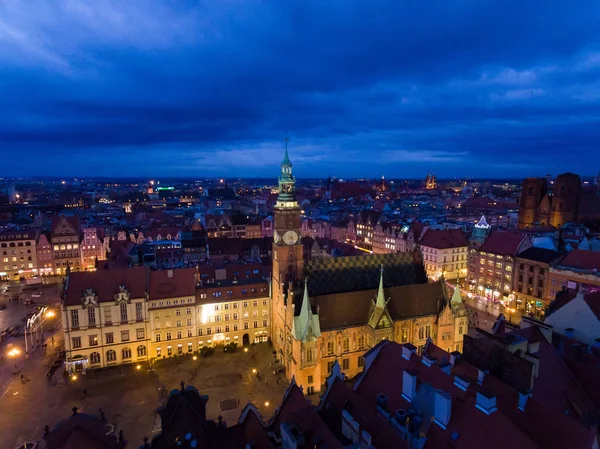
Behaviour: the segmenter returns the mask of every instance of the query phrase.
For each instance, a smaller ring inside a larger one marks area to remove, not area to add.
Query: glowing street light
[[[246,346],[244,349],[245,354],[246,353],[248,352],[248,348]]]
[[[195,354],[193,357],[193,361],[196,361],[197,360],[197,356]]]
[[[269,401],[265,401],[265,404],[264,402],[265,407],[267,407],[271,404],[270,403]]]
[[[255,368],[253,368],[252,371],[253,374],[256,374],[257,373],[257,369]]]
[[[56,315],[54,311],[50,310],[46,312],[45,317],[46,318],[50,319],[51,318],[55,317],[55,315]]]
[[[139,363],[136,367],[136,370],[141,370],[141,366]]]
[[[71,378],[72,381],[76,381],[78,378],[79,377],[75,374],[73,374]]]

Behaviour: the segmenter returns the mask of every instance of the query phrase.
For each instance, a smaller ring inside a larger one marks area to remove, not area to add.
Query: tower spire
[[[384,295],[383,280],[383,275],[384,269],[382,263],[380,270],[380,279],[377,298],[376,302],[376,306],[377,308],[381,308],[383,309],[385,307],[386,303]]]
[[[286,130],[285,145],[285,155],[282,165],[292,165],[289,159],[288,152],[288,144],[289,140],[288,133]]]

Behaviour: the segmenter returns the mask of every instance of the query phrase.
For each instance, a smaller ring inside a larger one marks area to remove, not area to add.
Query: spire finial
[[[380,273],[380,279],[378,293],[376,303],[376,307],[380,308],[384,308],[386,303],[385,301],[383,283],[383,275],[384,269],[383,264],[381,264]]]
[[[285,155],[284,160],[282,163],[282,165],[291,165],[288,154],[288,143],[290,139],[289,139],[287,130],[286,129],[285,146]]]

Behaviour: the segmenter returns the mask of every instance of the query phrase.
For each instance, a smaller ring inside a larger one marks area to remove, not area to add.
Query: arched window
[[[131,357],[131,352],[130,348],[124,348],[122,351],[122,358],[125,359],[130,359]]]
[[[100,355],[98,352],[94,352],[90,354],[90,362],[92,365],[96,364],[100,364]]]
[[[2,248],[6,248],[7,246],[7,244],[6,243],[2,243],[1,246]]]
[[[31,242],[27,241],[25,244],[25,246],[31,246]]]
[[[59,250],[59,246],[57,245],[55,245],[54,248],[55,251],[58,251]]]
[[[15,247],[15,243],[13,242],[12,242],[8,245],[11,247]]]
[[[142,345],[141,345],[137,347],[137,353],[138,357],[142,357],[146,356],[147,352],[146,346]]]
[[[61,245],[60,248],[61,250],[65,250],[66,248],[66,246],[65,245]]]
[[[113,350],[108,350],[106,353],[106,358],[107,362],[116,361],[116,352]]]

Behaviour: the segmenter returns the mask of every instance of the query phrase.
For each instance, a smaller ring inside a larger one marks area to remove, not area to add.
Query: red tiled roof
[[[100,270],[93,272],[75,272],[70,274],[64,300],[64,305],[74,305],[81,304],[81,301],[87,289],[91,289],[97,297],[99,302],[108,302],[113,301],[121,286],[124,286],[129,293],[132,299],[136,299],[145,297],[148,269],[145,267],[133,267],[133,268],[106,270]]]
[[[588,270],[600,270],[600,252],[587,251],[587,250],[574,249],[560,262],[560,266],[565,267]]]
[[[187,296],[195,296],[195,290],[196,280],[195,275],[196,271],[195,268],[181,268],[170,270],[159,270],[150,272],[149,285],[149,299],[152,300],[170,298],[175,298]]]
[[[282,423],[287,423],[292,426],[297,426],[304,436],[307,442],[320,442],[319,447],[326,447],[332,449],[344,447],[332,432],[319,416],[313,406],[304,396],[298,386],[294,383],[289,387],[279,411],[275,416],[271,425],[276,433],[280,434],[280,427]]]
[[[525,234],[516,232],[500,231],[495,230],[490,233],[480,248],[480,251],[501,255],[516,255],[522,242],[526,238]]]
[[[424,234],[419,242],[420,245],[423,246],[440,249],[445,249],[463,247],[468,247],[468,241],[462,230],[458,229],[428,229]]]
[[[415,406],[418,413],[423,413],[423,430],[428,440],[427,445],[433,447],[446,447],[469,449],[475,447],[498,448],[514,447],[523,448],[591,448],[596,436],[595,431],[588,429],[567,415],[562,410],[554,410],[542,403],[534,396],[527,401],[524,411],[518,409],[519,392],[492,375],[486,375],[481,386],[477,382],[478,370],[460,358],[451,369],[451,374],[445,373],[440,367],[440,359],[448,355],[431,343],[426,354],[439,359],[437,364],[430,366],[423,365],[421,357],[414,355],[408,361],[402,357],[402,345],[386,342],[379,350],[355,390],[366,400],[372,413],[376,413],[377,394],[384,393],[387,398],[387,409],[392,412],[399,409],[407,410]],[[445,430],[428,419],[434,408],[428,389],[439,389],[449,394],[452,399],[450,420]],[[402,397],[403,370],[410,370],[417,375],[417,397],[411,404]],[[496,397],[497,410],[488,415],[476,408],[476,392],[491,391]],[[470,382],[466,392],[453,384],[456,374]],[[547,376],[553,376],[550,368]],[[422,387],[425,392],[419,397]],[[454,434],[455,442],[450,440]],[[555,383],[554,388],[560,390]]]

